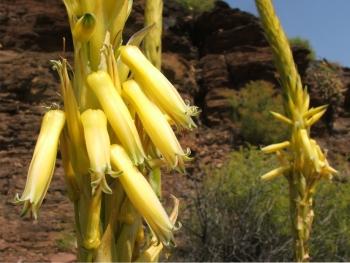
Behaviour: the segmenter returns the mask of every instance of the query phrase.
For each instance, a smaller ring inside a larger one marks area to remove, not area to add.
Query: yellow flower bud
[[[325,108],[325,109],[317,113],[316,113],[309,118],[306,122],[308,126],[309,127],[310,127],[314,124],[319,120],[321,119],[321,118],[327,110],[327,108]]]
[[[273,116],[274,117],[278,120],[285,123],[289,125],[292,125],[293,123],[290,119],[281,114],[276,112],[270,111],[270,112]]]
[[[159,241],[166,245],[173,243],[173,235],[174,225],[173,225],[152,188],[146,179],[133,164],[129,158],[125,150],[119,145],[111,145],[111,159],[113,167],[123,173],[118,177],[128,197],[135,208],[144,218],[157,237]]]
[[[299,136],[301,144],[301,148],[302,148],[305,155],[312,163],[314,167],[317,172],[320,172],[319,158],[317,152],[316,153],[317,150],[314,145],[310,142],[310,139],[306,129],[300,129],[299,132]]]
[[[21,215],[25,215],[30,208],[35,219],[37,218],[38,210],[45,196],[53,175],[58,147],[59,138],[65,122],[65,115],[63,111],[57,110],[49,110],[44,116],[38,138],[28,172],[26,184],[24,191],[21,197],[16,196],[16,202],[25,204]]]
[[[193,106],[189,106],[185,103],[176,89],[160,71],[155,67],[152,64],[142,53],[138,47],[129,45],[120,48],[121,59],[131,70],[134,74],[134,76],[143,89],[145,93],[151,97],[153,101],[179,125],[186,128],[192,128],[196,126],[191,117],[197,115],[199,112],[197,108]]]
[[[284,141],[284,142],[273,144],[262,148],[261,150],[266,153],[270,153],[275,152],[281,150],[290,146],[290,142],[288,141]]]
[[[133,80],[130,80],[123,83],[123,93],[126,98],[132,105],[136,111],[142,123],[144,128],[154,144],[159,150],[169,165],[173,168],[179,165],[180,169],[183,169],[183,157],[185,155],[171,127],[163,113],[159,110],[157,106],[150,101],[141,90],[137,82]]]
[[[89,109],[84,112],[81,116],[83,126],[86,145],[87,150],[90,162],[90,168],[92,175],[92,183],[93,189],[101,183],[102,183],[102,190],[107,193],[111,193],[111,190],[108,185],[105,178],[105,174],[111,174],[110,153],[110,141],[107,129],[107,120],[105,114],[100,110],[95,110]]]
[[[93,14],[89,13],[86,13],[78,20],[74,26],[72,33],[74,39],[80,42],[85,42],[89,41],[93,34],[95,30],[96,26],[96,20]]]
[[[89,75],[87,81],[90,87],[96,95],[102,107],[113,130],[116,134],[121,143],[128,153],[135,164],[139,164],[143,163],[145,155],[142,146],[141,141],[134,122],[127,107],[119,94],[114,87],[111,79],[107,73],[102,71],[98,71]]]
[[[80,175],[87,173],[88,161],[84,139],[83,130],[80,117],[79,107],[75,97],[71,82],[68,75],[67,66],[67,59],[63,59],[60,61],[51,61],[54,65],[54,69],[56,69],[59,75],[61,84],[61,91],[64,105],[64,109],[66,116],[66,123],[67,131],[69,139],[73,146],[72,149],[72,153],[70,159],[72,167],[76,173]]]
[[[286,171],[287,171],[291,168],[288,166],[282,166],[280,167],[275,169],[261,176],[261,179],[265,181],[268,181],[274,179],[279,176],[284,175]]]
[[[324,106],[320,106],[315,108],[311,108],[302,116],[307,119],[307,118],[311,117],[316,114],[322,111],[328,107],[328,105],[322,105]]]

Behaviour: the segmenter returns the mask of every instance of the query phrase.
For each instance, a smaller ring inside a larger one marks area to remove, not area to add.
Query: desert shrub
[[[283,113],[283,106],[282,97],[273,87],[269,82],[261,81],[252,81],[242,88],[238,94],[232,97],[233,120],[240,126],[240,133],[244,140],[252,144],[268,144],[278,142],[288,137],[288,128],[273,118],[269,111],[273,111]]]
[[[210,11],[214,6],[215,2],[215,0],[176,0],[176,2],[177,2],[183,6],[185,8],[192,12],[199,14],[206,11]]]
[[[290,38],[289,41],[290,44],[293,48],[293,46],[300,47],[304,48],[310,51],[310,53],[308,57],[310,60],[314,60],[316,59],[316,55],[315,51],[312,46],[309,40],[304,38],[298,37],[293,37],[295,38]]]
[[[262,182],[258,177],[263,173],[270,170],[277,165],[275,157],[261,153],[258,149],[250,148],[233,152],[229,161],[223,168],[213,171],[209,171],[193,197],[193,202],[187,208],[190,214],[187,220],[183,222],[191,238],[191,247],[185,259],[196,261],[293,261],[292,239],[290,235],[289,203],[287,182],[283,177],[271,182]],[[350,227],[349,223],[350,207],[350,183],[340,183],[336,182],[324,182],[319,188],[315,202],[315,218],[311,243],[311,260],[316,261],[348,261],[350,257]]]
[[[337,106],[341,106],[343,103],[343,94],[345,87],[345,85],[341,77],[341,70],[337,64],[330,63],[326,61],[318,61],[311,64],[307,70],[306,75],[306,81],[312,88],[311,92],[315,94],[315,97],[319,98],[325,102],[334,104]]]

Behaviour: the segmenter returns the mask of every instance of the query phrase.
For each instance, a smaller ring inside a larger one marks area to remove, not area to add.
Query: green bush
[[[187,234],[190,238],[190,245],[184,258],[193,261],[293,261],[293,243],[290,234],[289,206],[287,181],[282,177],[271,182],[262,182],[259,177],[263,173],[277,166],[277,162],[274,156],[264,154],[253,148],[233,152],[230,161],[222,168],[215,171],[209,171],[193,197],[192,203],[186,209],[190,213],[187,220],[183,220],[184,228],[189,230]],[[350,261],[350,226],[349,222],[350,210],[350,183],[322,182],[315,199],[315,218],[311,241],[311,261]]]
[[[206,11],[210,11],[214,6],[215,2],[215,0],[176,0],[176,2],[177,2],[183,6],[185,8],[191,11],[191,12],[199,14]]]
[[[342,79],[340,66],[336,64],[325,61],[318,61],[310,64],[306,72],[306,83],[309,83],[312,92],[315,94],[325,102],[331,104],[335,104],[335,106],[342,106],[343,102],[343,93],[345,90],[345,85]]]
[[[265,145],[278,142],[284,140],[288,137],[288,131],[287,126],[276,120],[274,118],[269,112],[272,111],[283,113],[283,107],[282,96],[276,92],[272,85],[268,82],[262,81],[252,81],[242,88],[239,93],[230,100],[232,101],[233,117],[234,121],[239,124],[241,134],[244,140],[252,144],[263,144]]]
[[[289,41],[290,44],[293,48],[293,46],[300,47],[304,48],[310,51],[310,52],[309,56],[308,56],[310,60],[315,60],[316,58],[316,54],[309,40],[299,37],[293,37],[295,38],[290,38]]]

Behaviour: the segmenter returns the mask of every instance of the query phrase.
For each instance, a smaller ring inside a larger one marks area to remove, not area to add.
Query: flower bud
[[[120,48],[121,59],[131,70],[134,74],[134,76],[143,89],[145,93],[151,97],[154,102],[178,124],[183,127],[191,129],[196,126],[190,116],[197,116],[199,112],[197,108],[193,106],[187,106],[176,89],[160,71],[155,67],[152,64],[142,53],[136,46],[128,45]]]
[[[88,84],[96,95],[102,107],[113,130],[135,164],[142,164],[145,156],[142,146],[141,141],[134,122],[126,105],[114,87],[111,79],[107,73],[102,71],[98,71],[89,75],[87,79]]]
[[[170,220],[164,209],[149,183],[133,164],[129,158],[125,150],[119,145],[111,145],[111,159],[113,167],[123,173],[118,177],[128,197],[135,208],[144,218],[157,237],[159,241],[166,245],[173,243],[173,235],[174,225]]]
[[[300,140],[301,145],[300,145],[304,153],[308,160],[310,160],[314,167],[316,171],[316,172],[320,172],[320,168],[319,159],[316,148],[315,147],[311,142],[308,134],[306,129],[299,129],[299,132],[298,132]]]
[[[24,203],[24,207],[21,215],[25,215],[30,208],[35,219],[37,218],[38,210],[45,196],[53,175],[58,147],[59,138],[65,122],[65,115],[63,111],[59,110],[49,110],[44,116],[38,138],[28,172],[26,184],[24,191],[21,197],[16,196],[16,203]]]
[[[274,179],[279,176],[283,175],[291,168],[288,166],[282,166],[275,169],[270,171],[271,172],[266,173],[263,175],[261,177],[262,180],[267,181]]]
[[[157,106],[150,101],[141,90],[137,82],[133,80],[130,80],[123,83],[123,93],[126,98],[132,105],[136,111],[142,123],[144,128],[154,144],[159,150],[169,165],[173,168],[179,165],[181,170],[183,168],[183,161],[182,159],[185,155],[171,127],[163,113],[159,110]]]
[[[74,39],[80,42],[85,42],[89,41],[95,30],[96,24],[96,20],[93,14],[90,13],[86,13],[78,20],[74,26],[72,33]]]
[[[262,148],[261,150],[266,153],[272,153],[278,151],[279,151],[290,146],[290,142],[288,141],[284,141],[284,142],[273,144]]]
[[[100,110],[95,110],[89,109],[84,112],[81,116],[83,126],[86,145],[87,150],[90,162],[90,168],[92,175],[92,183],[93,189],[102,182],[102,190],[107,193],[111,193],[111,190],[107,184],[105,177],[105,174],[111,173],[110,154],[110,141],[107,129],[107,120],[105,114]]]

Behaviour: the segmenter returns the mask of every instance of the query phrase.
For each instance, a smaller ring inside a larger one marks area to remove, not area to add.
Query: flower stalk
[[[310,128],[314,124],[322,117],[326,110],[326,106],[322,106],[315,108],[310,108],[310,99],[306,88],[303,88],[300,76],[297,70],[289,44],[288,40],[276,15],[271,0],[255,0],[260,17],[262,26],[265,32],[265,35],[272,49],[274,60],[279,76],[284,96],[284,104],[286,115],[278,113],[272,113],[274,117],[289,126],[291,130],[291,136],[289,141],[268,146],[262,149],[268,153],[276,152],[279,156],[281,163],[280,167],[264,175],[262,179],[268,180],[276,177],[282,175],[287,179],[289,185],[290,211],[294,241],[295,260],[299,262],[306,262],[310,260],[309,242],[314,214],[313,205],[313,199],[317,185],[322,178],[329,179],[336,171],[328,163],[325,156],[315,140],[311,139],[310,134]]]

